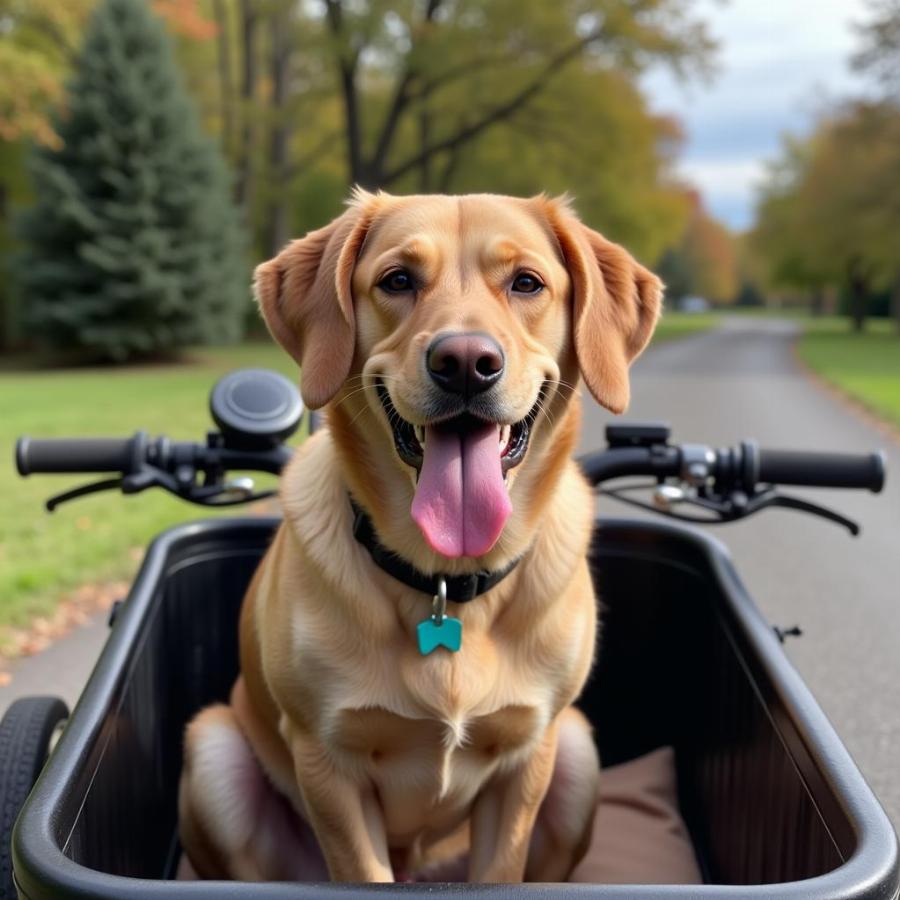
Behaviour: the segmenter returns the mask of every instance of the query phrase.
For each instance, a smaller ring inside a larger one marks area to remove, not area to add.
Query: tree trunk
[[[453,148],[447,153],[445,163],[439,181],[439,190],[443,193],[450,193],[452,184],[463,155],[463,148],[461,145]]]
[[[394,85],[390,102],[375,144],[375,148],[369,159],[363,162],[364,173],[374,186],[381,187],[392,145],[400,123],[410,104],[415,86],[421,87],[421,62],[417,60],[416,45],[433,28],[436,15],[444,0],[428,0],[420,28],[416,29],[418,36],[408,52],[405,68],[400,73]],[[429,90],[421,94],[418,121],[420,136],[420,150],[424,150],[430,143],[431,120],[428,99]],[[429,192],[432,179],[431,157],[423,158],[418,168],[420,190],[424,193]]]
[[[243,54],[241,88],[241,97],[242,101],[240,138],[237,161],[236,200],[243,210],[245,218],[248,222],[252,221],[253,194],[253,154],[255,139],[255,131],[253,118],[258,76],[258,62],[256,40],[258,16],[254,6],[254,0],[241,0],[241,33]]]
[[[281,8],[272,14],[270,22],[271,63],[270,74],[272,84],[271,107],[271,126],[269,146],[269,212],[267,218],[267,249],[270,256],[275,256],[289,238],[290,216],[290,196],[286,186],[290,179],[289,164],[290,118],[286,109],[289,91],[291,52],[293,46],[291,4],[282,4]]]
[[[337,48],[336,53],[337,68],[344,108],[345,128],[347,143],[347,159],[349,179],[350,183],[369,188],[379,186],[371,183],[363,161],[362,134],[358,93],[356,79],[359,56],[359,50],[354,51],[347,43],[344,31],[342,0],[325,0],[327,22]]]
[[[4,280],[0,289],[0,350],[11,347],[14,329],[13,318],[14,311],[5,258],[0,258],[0,276]],[[0,230],[6,233],[9,227],[8,218],[8,197],[6,184],[0,183]]]
[[[810,302],[810,312],[813,317],[819,317],[823,314],[824,308],[824,290],[820,286],[813,289]]]
[[[213,5],[214,17],[218,27],[217,42],[217,57],[219,82],[220,108],[222,123],[222,147],[227,158],[231,158],[233,147],[233,136],[234,124],[232,63],[229,7],[224,0],[214,0]]]
[[[339,63],[341,84],[344,106],[347,141],[347,160],[351,184],[358,185],[368,189],[374,189],[380,186],[376,177],[374,182],[363,163],[360,113],[356,83],[356,62],[343,60]]]
[[[848,266],[848,284],[850,291],[852,328],[856,332],[862,332],[865,326],[867,299],[868,301],[868,280],[862,264],[858,259],[852,259]]]
[[[422,104],[419,114],[419,125],[420,147],[423,149],[431,144],[431,111],[426,102]],[[422,159],[419,169],[419,188],[422,193],[429,193],[432,189],[432,158],[427,156]]]

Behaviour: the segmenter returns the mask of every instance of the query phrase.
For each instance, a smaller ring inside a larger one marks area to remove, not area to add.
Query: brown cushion
[[[702,880],[690,838],[678,807],[674,754],[671,747],[664,747],[627,763],[602,769],[598,805],[590,847],[585,857],[573,872],[570,881],[604,884],[701,884]]]

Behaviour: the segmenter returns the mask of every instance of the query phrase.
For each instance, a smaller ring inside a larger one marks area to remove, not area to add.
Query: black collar
[[[370,518],[351,498],[350,502],[354,515],[353,530],[354,538],[367,549],[373,560],[382,570],[413,589],[432,596],[437,593],[437,585],[440,578],[445,578],[448,601],[463,603],[470,601],[494,587],[514,569],[521,557],[515,559],[501,570],[491,572],[485,571],[470,574],[458,575],[425,574],[401,557],[384,547],[380,542]]]

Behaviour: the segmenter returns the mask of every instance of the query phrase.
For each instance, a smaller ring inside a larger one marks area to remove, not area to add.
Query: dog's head
[[[256,271],[256,292],[271,333],[300,363],[303,398],[311,409],[333,402],[353,410],[357,428],[373,440],[373,415],[386,451],[413,491],[412,516],[431,548],[447,558],[484,556],[496,542],[512,509],[509,493],[519,471],[551,444],[562,425],[579,370],[596,401],[619,414],[629,401],[628,366],[648,342],[660,310],[661,283],[624,250],[582,224],[563,201],[544,198],[520,199],[489,195],[396,197],[357,192],[345,213],[329,225],[295,241]]]

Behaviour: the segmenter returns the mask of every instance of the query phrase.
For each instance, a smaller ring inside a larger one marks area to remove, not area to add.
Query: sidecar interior
[[[599,521],[593,548],[593,571],[603,606],[602,651],[580,705],[594,722],[603,763],[611,767],[667,746],[673,748],[677,794],[704,885],[522,885],[516,896],[837,898],[896,898],[900,885],[894,831],[837,736],[782,652],[776,638],[739,581],[722,546],[703,535],[680,527],[629,521]],[[237,670],[237,618],[242,595],[277,523],[267,519],[222,519],[173,528],[154,542],[90,682],[20,818],[13,841],[15,877],[26,898],[145,898],[182,895],[194,897],[364,897],[372,891],[368,886],[172,882],[178,859],[176,800],[184,725],[201,706],[226,698]],[[425,898],[436,885],[397,885],[379,890],[379,894]],[[459,885],[450,892],[509,898],[509,887]]]

